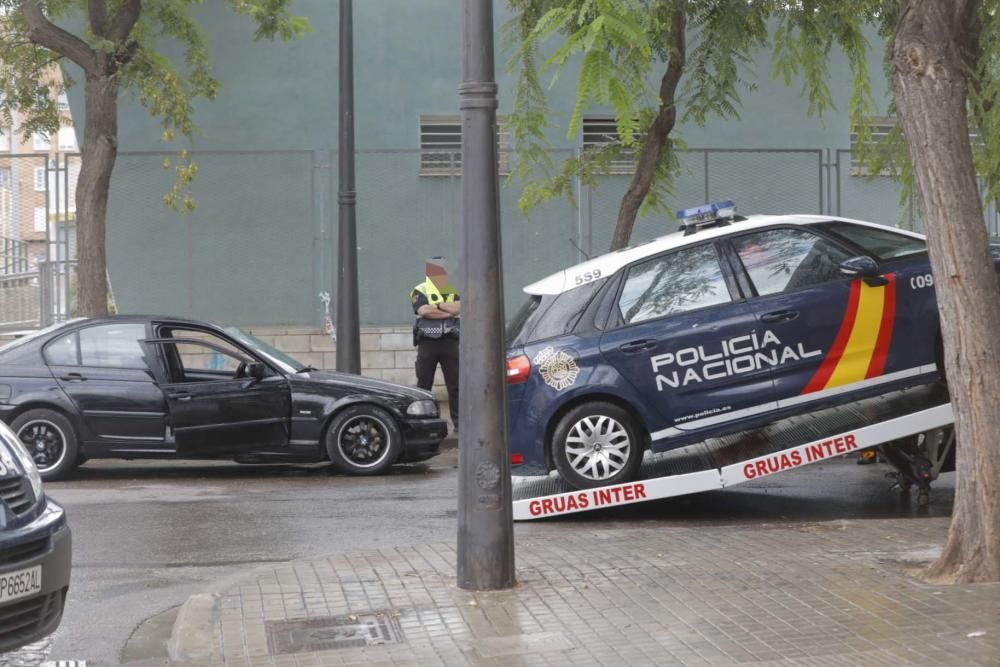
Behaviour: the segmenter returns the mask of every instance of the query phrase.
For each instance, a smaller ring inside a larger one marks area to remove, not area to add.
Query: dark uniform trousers
[[[438,339],[422,338],[417,345],[417,354],[415,367],[418,386],[422,389],[431,390],[433,385],[436,367],[440,363],[445,381],[449,402],[450,415],[456,429],[458,429],[459,401],[459,339],[453,336],[446,336]]]

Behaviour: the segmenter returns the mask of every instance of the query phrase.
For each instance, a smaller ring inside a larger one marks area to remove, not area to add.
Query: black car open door
[[[285,378],[258,360],[238,355],[234,351],[208,341],[191,338],[163,338],[143,341],[147,354],[160,360],[161,376],[157,381],[164,393],[169,413],[169,421],[178,456],[194,458],[213,457],[257,451],[272,451],[287,447],[290,418],[290,390]]]

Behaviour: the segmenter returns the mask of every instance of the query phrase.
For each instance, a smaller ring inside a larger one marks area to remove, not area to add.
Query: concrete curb
[[[175,662],[184,663],[206,663],[221,660],[222,656],[216,654],[213,648],[221,644],[221,610],[220,605],[221,595],[217,593],[199,593],[190,596],[181,607],[174,624],[167,646],[170,659]]]

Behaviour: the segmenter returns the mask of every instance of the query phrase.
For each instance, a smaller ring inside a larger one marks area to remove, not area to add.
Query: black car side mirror
[[[258,381],[265,379],[268,375],[268,370],[266,365],[261,362],[252,362],[248,364],[247,371],[248,376]]]
[[[248,362],[245,372],[248,378],[242,385],[242,388],[247,389],[258,383],[268,376],[268,368],[264,363],[258,362]]]
[[[856,256],[847,259],[839,264],[839,268],[842,275],[862,278],[866,284],[873,286],[885,285],[888,281],[880,275],[880,271],[877,262],[869,256]]]

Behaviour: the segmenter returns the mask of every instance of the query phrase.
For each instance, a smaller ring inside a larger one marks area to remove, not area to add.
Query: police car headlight
[[[419,400],[414,402],[409,405],[406,411],[407,415],[413,416],[430,417],[434,417],[438,416],[438,406],[436,401],[431,399],[427,399],[425,400]]]
[[[10,457],[15,458],[29,481],[35,500],[40,500],[42,493],[42,480],[34,460],[14,433],[8,428],[3,428],[0,435],[6,447],[0,447],[0,463],[7,467],[11,467],[13,463]]]

